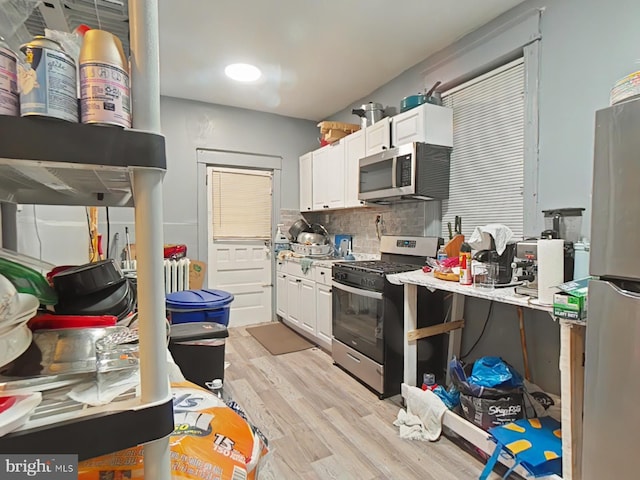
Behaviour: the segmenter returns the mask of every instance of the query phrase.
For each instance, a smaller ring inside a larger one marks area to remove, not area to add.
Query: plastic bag
[[[450,367],[452,382],[460,393],[460,402],[463,417],[486,431],[492,427],[525,418],[524,391],[522,386],[513,386],[505,384],[495,387],[487,387],[475,384],[471,380],[471,376],[467,377],[467,373],[471,373],[471,364],[464,367],[455,357],[451,362]]]
[[[457,407],[460,403],[460,394],[454,385],[447,390],[439,384],[433,391],[443,402],[450,411]]]
[[[175,480],[234,480],[240,478],[248,480],[255,480],[268,450],[266,442],[255,428],[212,393],[189,382],[172,384],[172,392],[174,399],[174,431],[170,438],[171,478]],[[139,446],[79,463],[79,480],[102,480],[106,478],[144,478],[142,447]]]
[[[475,361],[471,375],[468,379],[469,383],[485,387],[519,387],[523,385],[523,380],[519,373],[500,358],[498,357],[483,357]]]
[[[36,7],[43,3],[41,0],[0,0],[0,35],[2,35],[14,51],[18,51],[19,45],[32,37],[24,26],[24,22],[28,19]]]

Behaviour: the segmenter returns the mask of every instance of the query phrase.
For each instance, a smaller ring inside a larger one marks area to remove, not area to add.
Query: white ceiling
[[[319,121],[349,106],[427,57],[518,4],[523,0],[403,0],[399,1],[383,0],[160,0],[160,25],[161,93],[165,95]],[[263,78],[252,84],[241,84],[224,77],[225,65],[238,62],[253,63],[263,71]]]

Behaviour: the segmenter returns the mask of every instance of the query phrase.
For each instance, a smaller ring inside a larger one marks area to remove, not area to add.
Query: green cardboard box
[[[587,306],[588,284],[590,276],[582,279],[571,281],[558,286],[560,292],[555,294],[553,308],[554,316],[561,318],[573,320],[583,320],[587,318]]]

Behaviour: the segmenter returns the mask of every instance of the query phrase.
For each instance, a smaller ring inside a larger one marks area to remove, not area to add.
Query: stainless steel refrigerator
[[[640,446],[640,100],[634,100],[596,112],[596,123],[592,211],[590,274],[599,278],[590,282],[586,339],[583,470],[583,480],[622,479],[638,478]]]

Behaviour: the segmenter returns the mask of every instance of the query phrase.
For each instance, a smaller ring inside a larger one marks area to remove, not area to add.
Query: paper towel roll
[[[538,291],[538,298],[540,303],[547,305],[553,304],[553,294],[559,290],[556,287],[564,282],[564,240],[560,239],[540,239],[537,243]]]

